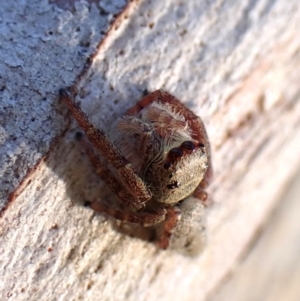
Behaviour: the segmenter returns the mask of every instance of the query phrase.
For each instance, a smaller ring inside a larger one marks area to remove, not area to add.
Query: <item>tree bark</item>
[[[248,0],[241,3],[237,1],[134,1],[127,3],[120,1],[95,2],[31,1],[0,2],[2,43],[0,59],[1,176],[0,265],[0,293],[4,298],[14,300],[207,300],[227,274],[232,272],[243,254],[251,251],[253,240],[285,193],[287,185],[299,168],[300,154],[300,72],[300,7],[297,0],[285,1]],[[215,180],[208,190],[214,202],[207,210],[207,246],[198,258],[189,258],[175,252],[159,250],[141,234],[125,235],[112,219],[96,214],[82,205],[84,200],[103,199],[112,200],[113,196],[94,172],[87,159],[73,139],[78,128],[58,102],[58,89],[72,84],[77,88],[81,106],[96,125],[108,131],[111,123],[139,100],[145,90],[151,91],[162,88],[172,93],[203,119],[211,142]]]

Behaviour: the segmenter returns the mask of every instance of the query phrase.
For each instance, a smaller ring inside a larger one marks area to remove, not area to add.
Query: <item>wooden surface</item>
[[[62,1],[17,1],[10,3],[0,0],[1,30],[3,39],[0,58],[1,85],[0,94],[1,213],[0,228],[0,295],[9,300],[203,300],[219,297],[215,292],[224,285],[224,277],[234,270],[242,255],[246,254],[262,225],[268,224],[270,214],[276,207],[300,165],[300,71],[300,6],[297,0],[287,1],[184,1],[133,1],[126,6],[124,1],[102,2],[98,7],[96,2],[69,2],[66,7]],[[145,89],[149,91],[162,88],[171,92],[203,119],[212,145],[215,179],[209,190],[215,203],[207,212],[208,245],[199,258],[189,258],[175,252],[157,250],[153,244],[134,235],[126,235],[109,219],[83,207],[83,201],[98,198],[114,199],[109,191],[95,175],[89,163],[74,140],[77,125],[69,120],[65,110],[57,101],[57,89],[75,83],[79,92],[78,101],[96,125],[108,130],[110,123],[139,100]],[[86,60],[92,52],[91,60]]]
[[[226,300],[237,301],[241,300],[246,301],[279,301],[283,300],[290,301],[295,301],[300,300],[300,288],[299,284],[300,274],[300,243],[299,239],[300,235],[299,215],[300,209],[300,171],[282,196],[281,201],[263,227],[254,238],[246,253],[240,259],[230,273],[211,295],[208,301],[221,301]]]

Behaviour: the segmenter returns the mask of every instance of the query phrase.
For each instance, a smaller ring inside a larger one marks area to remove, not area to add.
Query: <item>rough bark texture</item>
[[[0,61],[0,153],[1,167],[0,274],[0,295],[6,299],[23,300],[206,300],[226,275],[233,270],[241,255],[250,250],[250,243],[280,200],[300,164],[300,71],[300,6],[297,0],[198,1],[157,0],[126,3],[120,0],[79,2],[67,1],[0,1],[1,34]],[[192,259],[173,252],[157,250],[153,244],[144,239],[123,234],[111,220],[82,206],[82,201],[97,198],[113,198],[108,190],[94,174],[90,164],[73,139],[77,125],[69,120],[65,110],[57,101],[57,89],[76,82],[82,107],[97,125],[107,129],[110,123],[140,98],[144,90],[165,89],[173,93],[204,120],[212,146],[215,178],[209,190],[215,203],[207,212],[208,245],[200,257]],[[86,60],[92,52],[91,62]]]

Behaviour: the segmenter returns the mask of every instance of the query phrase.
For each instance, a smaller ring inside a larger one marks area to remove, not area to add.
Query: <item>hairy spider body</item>
[[[159,203],[174,204],[192,194],[203,178],[208,166],[207,150],[205,148],[205,141],[199,132],[199,127],[194,126],[195,120],[190,120],[181,113],[182,105],[173,96],[161,90],[155,101],[147,103],[148,97],[153,95],[146,96],[141,102],[127,112],[124,117],[120,118],[115,124],[110,134],[110,138],[133,167],[152,193],[152,199]],[[196,121],[200,123],[198,116]],[[165,102],[166,98],[169,102]]]
[[[84,131],[88,139],[81,139],[84,148],[97,173],[110,188],[122,204],[131,210],[122,211],[103,205],[95,200],[88,205],[97,212],[104,212],[120,220],[150,226],[160,224],[158,232],[158,246],[163,249],[172,246],[183,248],[191,254],[200,249],[203,239],[204,207],[207,195],[204,189],[210,182],[212,175],[210,148],[205,129],[201,120],[172,95],[162,90],[155,91],[145,96],[134,106],[127,111],[123,117],[116,121],[107,135],[91,123],[67,91],[60,90],[61,98]],[[93,149],[91,143],[111,167],[108,168]],[[114,168],[114,173],[110,170]]]

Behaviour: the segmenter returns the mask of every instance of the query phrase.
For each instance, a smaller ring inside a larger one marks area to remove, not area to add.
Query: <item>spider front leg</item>
[[[192,195],[200,200],[202,204],[206,207],[208,207],[212,205],[213,201],[205,190],[205,189],[209,184],[212,180],[213,175],[212,172],[212,168],[211,163],[210,163],[204,177],[195,190]]]
[[[95,171],[99,176],[106,184],[116,196],[119,201],[124,205],[135,211],[139,209],[139,207],[135,206],[135,200],[133,196],[127,191],[119,181],[105,165],[101,161],[100,157],[94,151],[88,142],[85,137],[83,137],[81,133],[77,133],[76,136],[77,140],[79,140],[84,150],[95,169]]]
[[[166,214],[166,210],[163,208],[158,208],[152,211],[134,212],[121,211],[108,206],[104,205],[97,201],[89,202],[85,204],[96,212],[104,213],[120,221],[125,222],[142,225],[142,226],[147,227],[153,226],[161,222],[165,219]]]
[[[205,245],[206,238],[205,229],[205,207],[197,198],[190,196],[174,207],[169,207],[167,213],[165,221],[161,223],[161,227],[158,228],[158,246],[163,249],[169,248],[188,256],[195,256],[200,253]]]
[[[195,190],[192,195],[198,199],[205,207],[208,207],[212,205],[212,201],[208,193],[201,187],[201,182],[200,184]]]
[[[179,208],[175,207],[169,207],[168,209],[167,207],[167,212],[164,225],[163,230],[158,239],[157,243],[158,247],[162,249],[166,249],[168,248],[170,243],[170,239],[180,217],[181,212]]]
[[[144,183],[133,169],[131,165],[126,159],[107,138],[103,130],[96,128],[89,120],[85,113],[80,108],[71,95],[65,90],[60,90],[60,100],[64,102],[80,126],[84,131],[89,140],[104,157],[117,171],[123,186],[132,197],[128,199],[129,208],[130,207],[135,210],[141,210],[145,205],[145,203],[151,199],[151,193]]]

